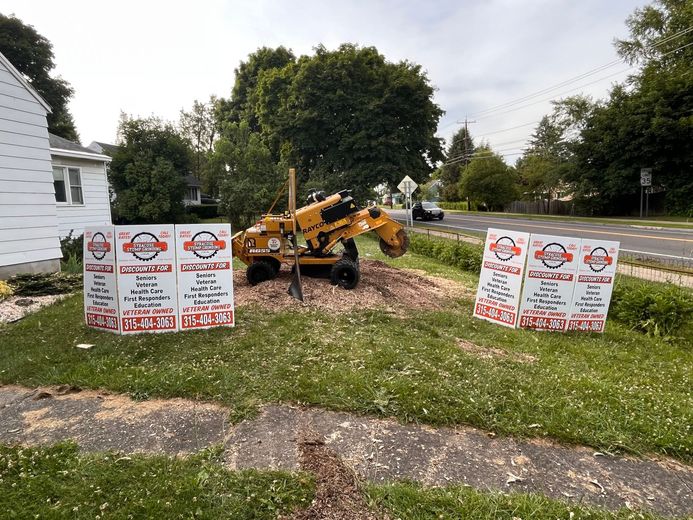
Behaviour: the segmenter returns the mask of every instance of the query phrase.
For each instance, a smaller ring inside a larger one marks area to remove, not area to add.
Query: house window
[[[81,178],[81,172],[79,168],[53,167],[53,174],[56,202],[61,203],[77,205],[82,205],[84,202]]]
[[[198,189],[195,187],[189,187],[187,191],[187,200],[193,201],[197,201],[197,195]]]
[[[65,177],[65,172],[64,168],[57,167],[53,167],[53,174],[56,202],[67,203],[67,199]]]

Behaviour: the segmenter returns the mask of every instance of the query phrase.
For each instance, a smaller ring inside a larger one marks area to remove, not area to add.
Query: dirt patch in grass
[[[347,468],[336,454],[328,448],[320,437],[313,434],[306,434],[301,441],[299,448],[301,468],[313,474],[316,481],[316,491],[314,500],[307,509],[296,511],[285,520],[340,520],[345,519],[376,520],[381,517],[374,514],[367,505],[360,488],[360,484],[353,470]]]
[[[384,308],[394,311],[404,308],[413,308],[440,309],[449,304],[452,299],[469,294],[469,290],[462,284],[442,278],[425,276],[410,270],[399,269],[377,260],[360,260],[361,280],[354,290],[346,290],[330,284],[330,279],[302,276],[304,299],[302,304],[286,293],[294,275],[284,269],[277,278],[253,287],[247,282],[244,269],[234,272],[234,289],[237,305],[255,305],[271,309],[299,308],[338,311],[369,308]]]
[[[457,338],[457,343],[458,347],[465,352],[480,359],[503,359],[523,363],[533,363],[537,361],[537,358],[528,354],[513,352],[508,352],[504,350],[492,347],[487,347],[478,345],[466,340]]]

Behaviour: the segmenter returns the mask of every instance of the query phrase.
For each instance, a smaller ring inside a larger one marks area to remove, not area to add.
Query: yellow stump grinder
[[[296,209],[296,184],[295,169],[290,169],[288,179],[271,208],[255,225],[234,235],[232,241],[234,255],[248,266],[246,273],[249,284],[254,285],[275,278],[278,274],[282,264],[290,265],[295,275],[288,293],[303,301],[300,276],[301,268],[307,271],[328,270],[331,283],[350,290],[357,286],[360,277],[357,248],[353,239],[357,236],[372,231],[379,235],[381,252],[392,258],[401,257],[407,250],[409,241],[403,226],[389,217],[386,212],[375,206],[360,208],[347,190],[328,196],[321,192],[310,192],[306,206]],[[288,211],[280,214],[272,214],[274,206],[288,184]],[[296,236],[301,231],[306,245],[298,245]],[[344,251],[339,255],[335,249],[339,244]]]

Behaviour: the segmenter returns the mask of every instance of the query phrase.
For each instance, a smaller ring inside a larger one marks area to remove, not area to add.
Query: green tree
[[[214,141],[217,134],[214,116],[214,108],[217,102],[215,97],[211,96],[209,102],[205,103],[194,101],[190,111],[181,110],[178,127],[182,136],[189,140],[192,150],[192,174],[198,179],[203,180],[205,191],[213,195],[218,194],[218,187],[214,181],[214,177],[207,174],[207,167],[210,155],[213,149]]]
[[[260,130],[258,119],[256,112],[258,78],[263,71],[274,69],[280,69],[291,63],[295,62],[295,56],[291,50],[279,45],[276,49],[265,47],[261,48],[249,55],[247,61],[240,63],[239,67],[235,69],[235,80],[230,99],[220,99],[216,107],[216,117],[218,126],[221,127],[224,122],[237,122],[246,121],[251,131],[256,132]]]
[[[345,44],[333,51],[318,46],[313,56],[304,56],[280,69],[267,69],[259,75],[256,107],[263,136],[273,152],[287,162],[297,166],[304,182],[308,179],[328,190],[353,189],[357,198],[367,197],[371,188],[380,184],[396,185],[406,173],[416,180],[424,180],[433,168],[433,164],[443,158],[440,140],[435,134],[442,111],[432,100],[434,90],[420,66],[408,62],[390,63],[374,48]]]
[[[443,200],[448,201],[460,201],[459,188],[459,181],[462,170],[468,165],[475,150],[474,142],[466,127],[463,127],[454,134],[451,142],[446,152],[446,163],[452,164],[445,164],[441,167],[440,178],[443,184],[442,195]]]
[[[0,50],[21,74],[25,76],[34,89],[42,96],[51,107],[51,111],[47,116],[48,130],[57,135],[70,140],[78,142],[79,138],[73,118],[68,109],[68,103],[74,92],[69,83],[60,77],[51,77],[51,71],[55,68],[53,51],[51,42],[36,31],[33,26],[24,24],[21,20],[13,16],[6,16],[0,13]]]
[[[191,154],[187,140],[180,135],[172,125],[164,123],[155,117],[147,119],[122,119],[118,132],[120,147],[113,157],[108,173],[109,181],[115,195],[114,210],[119,219],[132,223],[178,223],[184,214],[183,200],[186,187],[185,177],[191,170]]]
[[[640,190],[639,172],[642,167],[652,167],[654,190],[663,193],[666,208],[669,212],[693,216],[693,149],[690,145],[693,134],[693,77],[690,65],[693,61],[693,33],[681,32],[693,25],[693,3],[683,0],[662,0],[636,11],[627,21],[632,38],[617,42],[617,47],[624,58],[641,65],[641,70],[629,78],[627,85],[618,85],[611,92],[608,100],[596,107],[588,117],[578,140],[573,145],[574,162],[568,176],[583,202],[594,212],[623,214],[638,211]]]
[[[215,144],[211,160],[211,166],[219,178],[221,205],[221,209],[229,218],[234,229],[243,229],[251,225],[256,218],[268,209],[281,185],[279,170],[273,159],[269,149],[263,142],[259,133],[251,131],[249,123],[244,121],[240,123],[227,123],[224,127],[222,134]]]
[[[478,148],[477,153],[462,173],[460,184],[461,195],[470,199],[473,204],[483,207],[489,211],[502,210],[504,205],[518,198],[519,194],[516,174],[513,169],[507,166],[502,157],[492,151],[490,147],[483,145]]]

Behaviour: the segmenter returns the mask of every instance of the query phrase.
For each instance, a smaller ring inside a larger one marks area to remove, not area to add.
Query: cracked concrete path
[[[667,458],[640,458],[603,455],[590,448],[560,445],[546,440],[524,440],[489,436],[486,432],[470,428],[434,428],[323,410],[274,405],[265,406],[258,418],[233,426],[227,423],[228,410],[222,406],[179,399],[136,402],[124,396],[87,391],[74,392],[68,387],[29,389],[13,386],[0,387],[0,443],[34,445],[73,440],[84,449],[91,451],[114,450],[127,453],[143,452],[182,455],[224,443],[226,464],[232,469],[247,468],[297,470],[300,464],[299,448],[301,432],[310,430],[324,437],[326,445],[363,478],[378,483],[409,479],[433,486],[462,484],[483,490],[493,489],[508,492],[536,492],[554,498],[597,505],[607,508],[636,507],[650,509],[665,515],[687,516],[693,513],[693,468]]]

